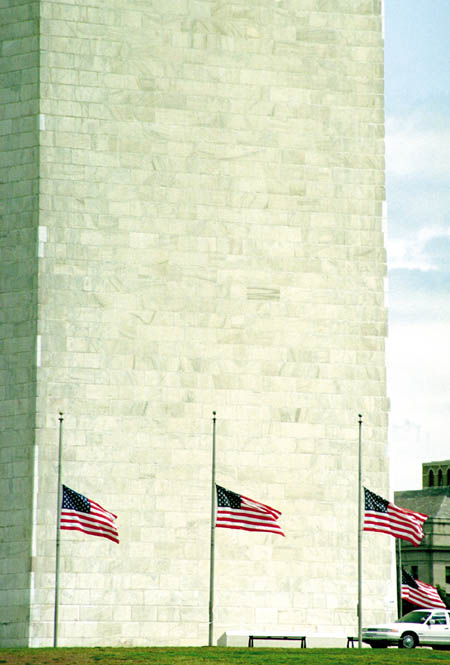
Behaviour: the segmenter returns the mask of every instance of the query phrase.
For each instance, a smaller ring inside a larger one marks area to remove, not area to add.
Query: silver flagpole
[[[59,570],[60,536],[60,519],[62,495],[61,473],[62,459],[62,431],[63,415],[60,411],[59,416],[59,438],[58,461],[58,481],[57,498],[56,549],[55,585],[54,623],[53,647],[57,647],[58,631],[58,614],[59,592]]]
[[[362,442],[361,438],[362,422],[362,415],[358,414],[359,432],[358,461],[358,603],[357,607],[358,625],[358,647],[362,648]]]
[[[401,593],[402,577],[402,558],[401,543],[401,539],[397,538],[397,599],[397,614],[400,619],[402,615],[402,597]]]
[[[215,477],[216,430],[216,413],[214,410],[213,413],[212,459],[212,474],[211,497],[211,529],[210,552],[210,583],[209,606],[209,629],[208,646],[213,646],[213,632],[214,610],[214,556],[215,534],[215,498],[216,494]]]

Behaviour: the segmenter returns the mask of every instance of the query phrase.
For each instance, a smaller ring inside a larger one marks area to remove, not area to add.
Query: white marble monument
[[[216,535],[215,608],[214,640],[228,632],[308,633],[341,637],[356,630],[358,413],[363,413],[364,482],[375,492],[388,496],[387,401],[385,373],[384,125],[382,8],[380,0],[163,0],[62,0],[26,0],[1,7],[4,112],[0,128],[5,147],[0,154],[4,199],[0,233],[0,340],[1,580],[0,644],[49,646],[53,636],[58,430],[58,412],[64,412],[62,482],[117,514],[121,544],[64,530],[61,535],[59,645],[206,645],[208,620],[212,410],[217,410],[217,483],[277,508],[286,537],[221,529]],[[363,534],[363,610],[368,621],[382,620],[393,610],[392,543],[387,535]]]

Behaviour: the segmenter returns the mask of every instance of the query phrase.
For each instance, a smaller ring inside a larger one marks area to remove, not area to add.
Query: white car
[[[384,648],[393,644],[401,648],[410,649],[420,646],[427,646],[436,649],[450,649],[450,610],[435,609],[418,609],[408,613],[393,623],[380,624],[362,629],[362,641],[374,648]]]

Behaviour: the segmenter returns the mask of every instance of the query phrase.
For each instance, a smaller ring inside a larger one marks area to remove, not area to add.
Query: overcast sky
[[[450,129],[450,0],[385,0],[385,86],[387,197],[388,227],[387,240],[389,279],[389,332],[387,348],[388,392],[391,399],[390,430],[391,490],[416,489],[421,487],[421,464],[425,461],[450,459]]]

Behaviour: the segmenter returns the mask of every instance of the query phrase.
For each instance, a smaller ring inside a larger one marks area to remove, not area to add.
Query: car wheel
[[[417,645],[417,636],[412,633],[405,633],[401,638],[398,645],[399,648],[410,649],[414,649]]]

